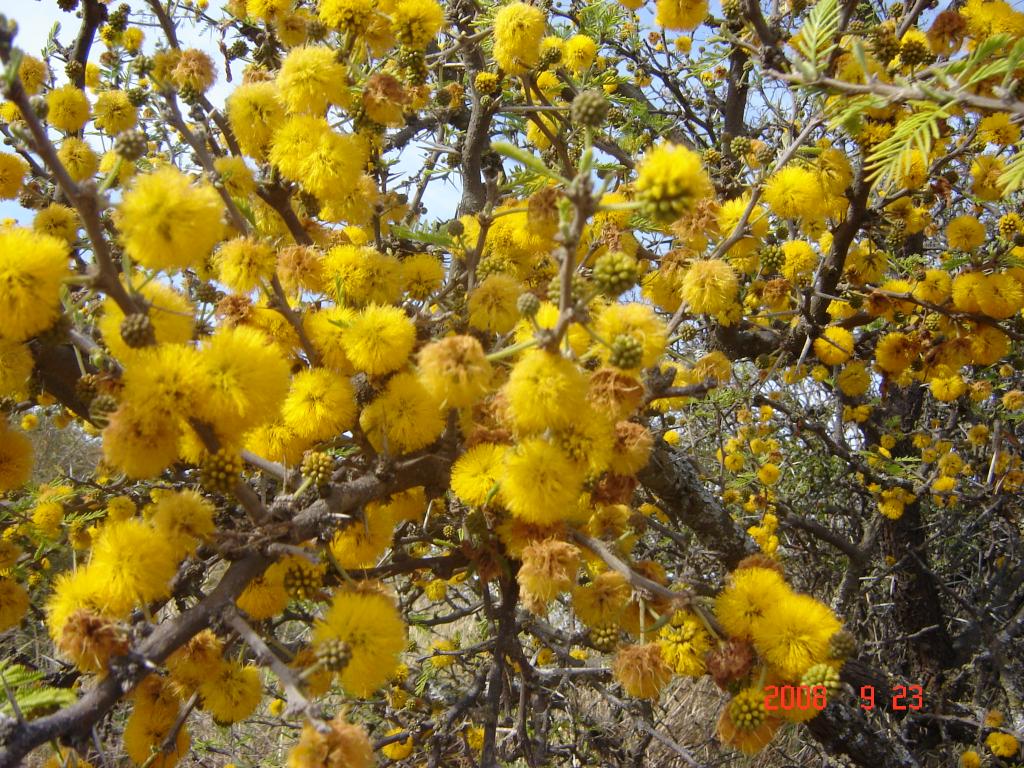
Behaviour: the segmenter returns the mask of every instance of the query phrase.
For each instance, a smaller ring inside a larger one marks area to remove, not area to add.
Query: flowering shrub
[[[1010,765],[1020,754],[1024,603],[1020,489],[1024,486],[1024,220],[1020,212],[1024,14],[1002,0],[876,8],[867,4],[598,0],[585,4],[412,0],[58,1],[53,20],[80,27],[74,40],[56,26],[38,58],[9,19],[0,16],[0,196],[12,218],[0,224],[0,624],[4,654],[0,765],[210,764],[363,767],[370,765],[702,765],[784,744],[809,765],[840,754],[859,766]],[[697,739],[672,735],[671,700],[702,696]],[[274,754],[232,736],[258,727],[278,744]],[[61,430],[80,455],[67,467],[50,439]]]

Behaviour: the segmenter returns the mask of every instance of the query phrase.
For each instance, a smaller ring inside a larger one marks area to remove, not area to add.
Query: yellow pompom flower
[[[952,280],[947,271],[940,269],[927,269],[923,278],[915,283],[912,292],[914,297],[922,301],[937,305],[942,305],[948,300],[951,294]]]
[[[219,180],[232,197],[244,199],[254,192],[256,185],[252,172],[246,164],[245,160],[240,156],[225,156],[216,159],[213,164]]]
[[[57,203],[53,203],[37,212],[32,225],[33,230],[39,233],[52,236],[73,243],[77,237],[79,226],[79,220],[77,212],[69,206]]]
[[[717,597],[715,603],[715,613],[719,621],[730,636],[740,639],[750,639],[756,626],[773,605],[791,594],[789,587],[777,571],[758,567],[741,569],[733,572],[726,587]]]
[[[738,276],[726,261],[719,259],[711,259],[694,262],[685,273],[681,285],[681,295],[693,313],[716,315],[729,309],[736,304],[739,288]]]
[[[133,259],[147,268],[173,270],[199,265],[221,238],[224,230],[222,219],[223,204],[216,190],[206,182],[194,186],[185,175],[174,167],[165,167],[137,178],[120,205],[118,225],[126,252]]]
[[[211,424],[222,438],[235,437],[274,418],[288,390],[289,365],[280,348],[269,341],[263,332],[247,326],[223,326],[204,343],[197,355],[198,374],[203,379],[199,385],[202,395],[194,405],[197,416]]]
[[[17,582],[10,578],[0,577],[0,633],[12,627],[17,625],[26,614],[29,606],[29,598],[25,589]]]
[[[126,92],[122,90],[109,90],[101,92],[94,105],[94,122],[97,127],[109,136],[115,136],[120,133],[135,127],[137,120],[136,108],[132,105]]]
[[[967,391],[967,384],[955,369],[951,369],[946,366],[940,366],[929,381],[929,387],[933,396],[941,402],[953,402]]]
[[[266,81],[242,84],[226,98],[226,110],[229,123],[242,151],[256,160],[264,160],[266,152],[275,133],[285,119],[285,107],[276,83]]]
[[[878,343],[875,350],[876,364],[880,370],[893,375],[897,375],[909,367],[918,354],[917,344],[906,334],[899,332],[889,332]]]
[[[981,764],[981,759],[979,753],[974,750],[967,750],[960,755],[959,762],[959,768],[980,768]]]
[[[169,596],[170,583],[177,568],[177,559],[162,536],[149,524],[137,518],[107,523],[100,529],[93,551],[89,567],[95,576],[99,590],[98,597],[106,614],[116,617],[126,617],[134,606]]]
[[[372,247],[344,244],[330,249],[325,255],[323,261],[324,282],[327,293],[337,302],[357,306],[369,304],[391,304],[400,298],[402,286],[402,265],[394,256],[382,253]]]
[[[472,405],[486,393],[491,376],[491,367],[478,340],[470,336],[453,336],[430,343],[419,351],[418,368],[420,379],[436,400],[445,408],[464,408]]]
[[[500,499],[514,516],[523,521],[543,525],[549,525],[563,520],[573,512],[582,489],[585,471],[556,446],[542,438],[529,438],[507,454],[504,474],[501,478]]]
[[[36,95],[42,88],[47,79],[49,73],[46,64],[41,60],[33,56],[27,54],[22,56],[21,62],[18,69],[18,74],[25,92],[31,96]]]
[[[505,454],[508,450],[507,446],[488,443],[481,443],[468,449],[454,464],[451,474],[451,488],[453,493],[466,504],[472,506],[483,506],[495,490],[502,477]]]
[[[569,426],[583,407],[587,392],[586,378],[574,362],[559,355],[540,350],[530,350],[514,365],[505,389],[511,419],[518,432],[532,433]]]
[[[24,177],[28,170],[29,166],[20,156],[12,153],[0,152],[0,199],[16,199],[20,191]]]
[[[444,428],[444,417],[438,401],[413,373],[401,372],[391,378],[383,393],[362,410],[360,425],[377,451],[386,451],[392,455],[411,452],[426,447],[438,437]]]
[[[788,594],[768,607],[761,618],[752,625],[753,642],[760,655],[785,679],[799,679],[809,666],[827,661],[829,657],[829,640],[843,626],[829,608],[809,595]]]
[[[514,278],[506,274],[492,274],[485,279],[469,293],[468,304],[470,325],[474,328],[495,333],[506,333],[514,327],[519,318],[519,312],[517,308],[517,300],[523,289],[520,283]]]
[[[235,292],[245,294],[259,287],[272,278],[276,267],[276,254],[270,246],[252,237],[236,237],[222,244],[213,256],[213,264],[217,271],[219,281]]]
[[[47,120],[53,127],[68,133],[76,132],[82,129],[89,118],[90,112],[89,102],[83,92],[70,83],[61,87],[53,89],[47,96]]]
[[[995,757],[1008,758],[1015,756],[1019,748],[1019,744],[1016,738],[1011,734],[998,731],[993,731],[986,736],[985,744]]]
[[[783,276],[793,284],[806,283],[814,272],[818,264],[818,255],[807,241],[799,240],[792,240],[782,244],[784,259],[781,269]]]
[[[641,345],[642,355],[640,362],[641,367],[653,366],[664,352],[667,342],[667,326],[650,305],[630,302],[611,304],[598,315],[594,325],[597,335],[606,341],[610,342],[620,336],[629,336]],[[608,346],[600,345],[599,352],[603,362],[607,362],[611,351]]]
[[[710,195],[713,191],[709,177],[703,168],[698,154],[684,146],[663,142],[646,154],[638,165],[635,186],[638,200],[642,202],[652,217],[660,223],[667,224],[693,211],[698,201]]]
[[[341,686],[352,696],[367,697],[384,685],[394,674],[398,666],[400,655],[406,646],[406,628],[393,602],[382,593],[343,590],[336,593],[329,608],[313,628],[313,644],[319,647],[330,641],[339,641],[348,646],[349,660],[338,675]]]
[[[678,31],[694,29],[708,16],[708,4],[706,0],[656,0],[656,12],[655,23],[668,29]],[[642,3],[637,0],[620,0],[626,7],[639,8]]]
[[[952,249],[964,251],[970,251],[980,246],[985,241],[986,235],[985,227],[976,217],[969,215],[962,215],[951,220],[946,228],[946,235],[948,246]]]
[[[619,650],[613,663],[613,671],[615,679],[620,682],[628,695],[636,698],[657,699],[661,691],[671,678],[673,672],[663,657],[661,644],[656,643],[627,645]]]
[[[134,289],[148,304],[148,315],[158,344],[183,344],[192,338],[194,328],[193,307],[186,299],[167,284],[146,279],[140,275],[134,279]],[[120,330],[125,316],[119,305],[107,296],[102,305],[103,312],[97,324],[104,343],[115,358],[124,364],[141,350],[131,348],[124,342]]]
[[[980,282],[975,291],[975,295],[980,311],[987,316],[997,319],[1007,319],[1015,315],[1024,305],[1024,288],[1014,277],[1002,272],[996,272],[985,277],[984,281]]]
[[[0,326],[0,337],[15,341],[23,341],[50,327],[60,313],[60,291],[63,280],[69,275],[67,242],[20,227],[0,229],[0,317],[4,318]]]
[[[403,310],[397,307],[371,304],[355,315],[349,323],[341,339],[345,354],[354,367],[374,376],[389,373],[401,367],[407,360],[415,343],[415,327]]]
[[[860,397],[866,393],[870,385],[871,379],[866,365],[860,361],[855,361],[843,367],[837,377],[836,383],[842,393],[849,397]]]
[[[432,294],[441,287],[445,274],[443,265],[440,260],[428,253],[419,253],[408,257],[402,260],[400,264],[401,280],[409,297],[418,300],[425,300]]]
[[[325,440],[341,434],[353,426],[357,409],[354,390],[349,379],[324,368],[310,368],[302,371],[294,376],[281,410],[285,424],[302,437],[317,441]]]
[[[705,657],[711,646],[711,638],[698,617],[689,611],[678,611],[670,623],[658,632],[658,642],[661,647],[663,657],[675,674],[696,677],[702,676],[706,672]]]
[[[578,75],[584,73],[594,62],[597,51],[597,44],[595,40],[587,35],[579,34],[572,36],[566,40],[562,50],[562,62],[571,73]]]
[[[154,502],[149,518],[151,524],[177,558],[182,558],[194,552],[198,544],[208,539],[214,531],[214,505],[193,490],[186,490],[166,493]]]
[[[495,16],[494,29],[494,57],[501,68],[509,75],[522,74],[536,66],[540,57],[542,41],[546,27],[546,18],[542,9],[523,2],[513,2],[501,8]]]
[[[209,712],[215,722],[220,725],[226,725],[244,720],[255,711],[263,695],[261,678],[259,668],[251,664],[243,666],[235,662],[224,661],[200,683],[199,688],[204,710]]]
[[[280,615],[287,607],[291,599],[284,585],[285,570],[280,561],[270,566],[262,575],[252,580],[237,598],[236,603],[239,609],[243,611],[252,619],[259,621],[265,620]]]
[[[276,81],[288,112],[321,115],[330,106],[346,106],[350,103],[346,67],[337,60],[335,51],[327,46],[303,46],[291,50],[282,63]]]
[[[35,365],[33,357],[28,347],[20,343],[0,338],[0,398],[10,397],[17,399],[25,399],[28,394],[27,385]]]
[[[413,50],[425,50],[430,42],[434,40],[444,24],[444,10],[436,0],[397,0],[390,14],[392,28],[396,37],[401,44]]]
[[[99,166],[99,159],[91,147],[82,139],[72,136],[64,139],[58,152],[58,157],[72,179],[77,182],[81,182],[92,177],[96,172]]]
[[[854,341],[852,333],[844,328],[837,326],[830,326],[814,341],[813,346],[814,351],[819,360],[826,365],[838,365],[844,363],[852,356],[854,349]]]
[[[788,164],[771,176],[764,187],[764,199],[772,211],[781,218],[792,219],[814,220],[820,218],[824,196],[817,173],[807,168],[792,164]]]
[[[374,15],[377,5],[376,0],[320,0],[318,4],[319,17],[327,25],[341,32],[356,36],[365,34]]]

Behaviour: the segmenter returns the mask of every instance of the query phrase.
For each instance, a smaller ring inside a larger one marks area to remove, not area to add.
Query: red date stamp
[[[768,685],[765,689],[764,707],[766,711],[775,711],[806,710],[810,709],[823,710],[827,705],[827,688],[821,685],[814,686]]]
[[[892,688],[891,709],[895,711],[920,710],[923,706],[923,688],[919,685],[897,685]],[[862,686],[860,690],[861,708],[867,711],[872,710],[876,704],[875,690],[873,686]]]

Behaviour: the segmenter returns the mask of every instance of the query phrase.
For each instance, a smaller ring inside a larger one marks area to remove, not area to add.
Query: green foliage
[[[835,39],[838,31],[840,20],[840,8],[837,0],[822,0],[817,3],[809,14],[799,34],[798,52],[810,67],[819,72],[823,69],[836,45]]]
[[[7,660],[0,660],[0,679],[5,689],[3,699],[0,703],[0,716],[15,717],[18,711],[27,718],[43,714],[74,702],[77,698],[76,694],[70,690],[51,687],[40,683],[44,676],[42,672],[30,670],[19,664],[14,664]],[[12,696],[17,705],[17,711],[12,700]]]
[[[927,162],[935,140],[939,138],[941,121],[951,116],[946,106],[930,102],[910,102],[915,112],[898,123],[889,138],[877,145],[867,158],[867,168],[872,178],[883,186],[897,175],[904,173],[910,168],[915,150],[919,151],[925,163]]]

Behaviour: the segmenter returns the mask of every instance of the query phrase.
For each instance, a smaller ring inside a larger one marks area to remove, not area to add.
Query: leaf
[[[76,701],[78,697],[74,691],[42,685],[37,682],[44,677],[43,672],[30,670],[20,664],[11,664],[0,659],[0,675],[5,686],[0,685],[0,716],[15,717],[15,709],[10,699],[12,694],[22,715],[29,718],[34,714],[43,714]]]
[[[1005,190],[1006,194],[1013,193],[1024,187],[1024,152],[1018,148],[1018,152],[1013,156],[1008,165],[999,178],[999,183]]]
[[[819,72],[824,69],[828,57],[836,45],[835,41],[840,21],[840,10],[838,0],[819,0],[810,13],[799,33],[797,50],[812,68]]]
[[[441,247],[448,248],[452,247],[452,240],[450,236],[442,232],[432,232],[421,230],[413,230],[393,223],[390,227],[390,232],[398,237],[410,240],[429,244]]]
[[[504,141],[496,141],[491,144],[491,148],[496,152],[517,162],[536,173],[561,182],[568,183],[564,178],[544,164],[542,160],[526,150]]]
[[[935,140],[939,137],[939,124],[941,120],[950,116],[947,106],[930,102],[909,102],[915,109],[914,113],[898,123],[893,132],[887,139],[877,145],[868,157],[867,166],[871,178],[880,185],[909,170],[915,150],[919,151],[926,163]]]

